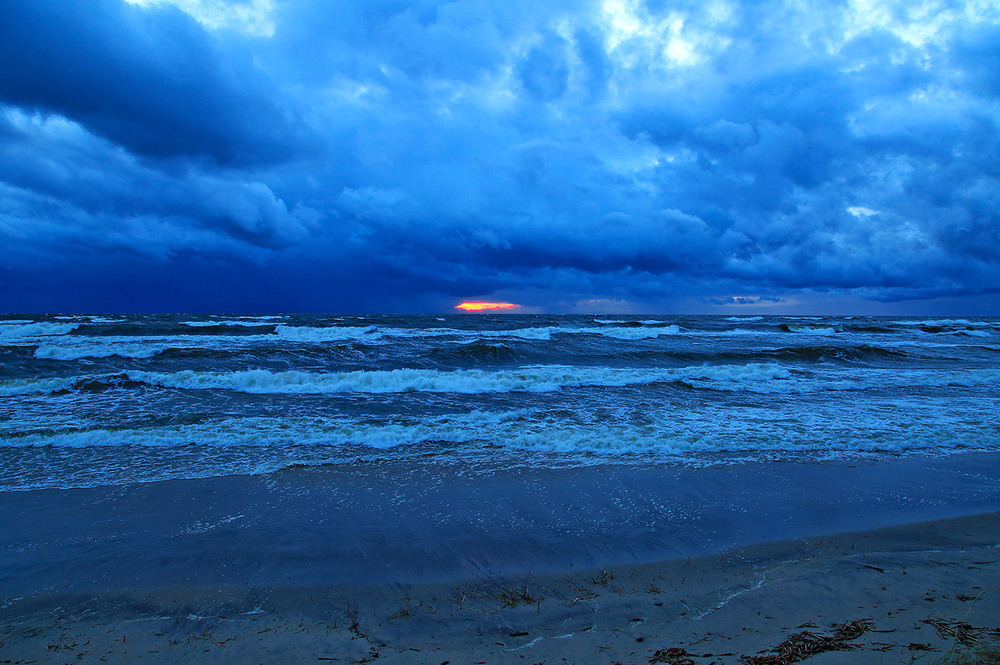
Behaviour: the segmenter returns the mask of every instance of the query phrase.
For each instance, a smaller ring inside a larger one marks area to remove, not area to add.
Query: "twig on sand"
[[[591,578],[591,584],[597,585],[608,586],[611,581],[615,579],[615,575],[605,569],[602,569],[600,575],[596,577]]]
[[[224,642],[229,641],[228,639],[221,643],[214,639],[208,629],[205,630],[203,634],[199,635],[192,634],[190,637],[201,639],[208,641],[212,643],[221,648],[225,646]]]

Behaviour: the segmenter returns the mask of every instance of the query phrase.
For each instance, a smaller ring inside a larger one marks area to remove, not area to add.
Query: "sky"
[[[994,0],[753,0],[453,0],[4,0],[0,5],[0,311],[445,312],[466,299],[520,304],[519,312],[1000,314],[1000,4]]]

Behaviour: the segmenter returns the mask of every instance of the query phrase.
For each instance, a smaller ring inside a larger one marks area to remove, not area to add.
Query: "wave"
[[[500,342],[490,342],[483,339],[451,346],[435,347],[426,354],[436,361],[462,364],[471,363],[512,363],[516,361],[524,361],[529,353]]]
[[[200,351],[229,354],[241,352],[262,342],[266,344],[275,340],[273,335],[212,335],[208,336],[184,334],[149,337],[125,335],[115,336],[95,336],[73,335],[39,343],[33,356],[40,359],[73,361],[88,358],[108,358],[117,356],[122,358],[145,359],[174,351],[185,352]]]
[[[871,345],[861,344],[863,345],[845,347],[824,345],[818,346],[787,347],[777,349],[752,352],[752,354],[774,359],[801,359],[813,361],[825,361],[829,360],[844,361],[898,360],[908,358],[909,354],[904,351]]]
[[[112,389],[131,389],[140,388],[146,385],[142,381],[133,379],[126,373],[100,375],[64,377],[40,379],[19,379],[0,381],[0,396],[47,395],[54,395],[72,392],[99,392]]]
[[[864,325],[858,326],[853,325],[846,327],[850,332],[871,333],[889,334],[899,332],[895,329],[890,327],[875,325]]]
[[[168,349],[177,347],[167,344],[159,344],[142,341],[128,342],[90,342],[83,341],[75,343],[40,344],[34,352],[34,357],[41,359],[66,360],[78,360],[84,358],[106,358],[114,356],[126,358],[150,358],[160,354]]]
[[[894,411],[858,409],[833,419],[830,411],[800,414],[799,427],[792,428],[766,406],[745,411],[722,408],[648,412],[618,408],[610,420],[600,414],[558,409],[452,413],[418,419],[387,419],[234,417],[187,423],[164,423],[150,428],[137,422],[120,427],[96,427],[26,432],[0,438],[0,448],[40,448],[73,449],[70,466],[59,468],[46,461],[8,469],[0,483],[0,491],[56,487],[78,487],[226,475],[261,475],[292,468],[398,459],[438,460],[474,466],[481,461],[493,467],[498,463],[523,466],[585,465],[660,459],[693,466],[767,459],[846,458],[876,454],[935,453],[997,449],[996,433],[1000,425],[994,415],[970,430],[959,413],[940,413],[901,425]],[[24,450],[17,460],[43,459]]]
[[[974,329],[963,329],[951,332],[950,334],[959,335],[971,336],[976,337],[991,337],[992,335],[986,331]]]
[[[88,316],[87,318],[89,323],[96,324],[113,324],[124,323],[126,319],[116,318],[110,318],[99,316]]]
[[[4,381],[0,381],[0,396],[13,396],[37,394],[51,394],[71,389],[80,379],[75,377],[65,377],[61,378],[31,379],[16,379]]]
[[[632,340],[651,339],[666,335],[675,335],[680,333],[680,327],[676,325],[662,325],[654,327],[642,322],[636,322],[634,326],[628,322],[624,325],[613,325],[609,322],[601,322],[601,327],[567,327],[555,326],[492,331],[453,331],[457,333],[472,334],[482,337],[507,338],[547,341],[551,340],[554,335],[594,335],[624,340]]]
[[[352,326],[318,327],[277,325],[275,331],[277,339],[288,341],[303,342],[330,342],[352,340],[376,341],[382,337],[377,326]]]
[[[644,325],[642,328],[605,328],[597,331],[585,330],[581,330],[577,332],[596,332],[602,336],[625,340],[653,339],[666,335],[676,335],[680,333],[680,327],[676,325],[661,326],[653,327]]]
[[[323,373],[300,371],[272,371],[261,369],[224,372],[193,371],[159,372],[131,370],[118,374],[27,380],[0,381],[0,396],[112,388],[133,388],[143,385],[179,390],[222,390],[250,394],[343,394],[442,393],[465,394],[514,393],[544,393],[579,387],[618,387],[665,384],[688,389],[769,394],[930,387],[972,387],[1000,385],[1000,369],[949,370],[845,368],[791,369],[775,362],[672,368],[619,368],[542,365],[495,371],[472,369],[453,370],[409,369]]]
[[[395,393],[416,392],[472,394],[484,393],[545,392],[580,386],[617,387],[641,384],[681,382],[695,388],[708,384],[736,389],[769,389],[761,383],[790,379],[792,375],[787,368],[766,364],[751,364],[675,369],[592,368],[555,365],[535,366],[503,371],[463,370],[445,371],[421,369],[406,369],[333,373],[316,373],[297,371],[275,372],[260,369],[234,372],[200,372],[189,370],[172,373],[128,371],[130,379],[162,387],[177,389],[218,389],[257,394]]]
[[[236,327],[267,327],[272,328],[276,325],[271,321],[255,319],[234,319],[230,320],[189,321],[182,321],[180,325],[197,328],[213,328]]]
[[[828,335],[832,335],[843,332],[844,328],[840,325],[826,326],[818,326],[791,324],[780,324],[779,328],[787,332],[805,334]]]
[[[71,390],[82,392],[103,392],[109,390],[115,390],[143,388],[144,384],[140,381],[132,380],[125,372],[121,374],[82,378],[71,385]]]
[[[960,326],[969,327],[1000,327],[1000,321],[987,321],[963,319],[936,319],[934,320],[898,320],[891,322],[895,325],[925,327],[932,327],[951,328]]]
[[[75,322],[71,323],[43,322],[17,323],[2,322],[0,326],[0,336],[4,341],[26,339],[48,336],[66,335],[78,328],[80,324]]]

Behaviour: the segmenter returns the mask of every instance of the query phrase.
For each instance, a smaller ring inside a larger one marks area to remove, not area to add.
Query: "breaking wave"
[[[464,393],[548,392],[565,388],[583,386],[617,387],[640,384],[680,382],[695,387],[715,387],[733,390],[743,389],[771,391],[770,382],[791,380],[792,374],[787,368],[769,364],[708,366],[697,368],[666,369],[578,367],[556,365],[534,366],[502,371],[405,369],[332,373],[315,373],[299,371],[275,372],[260,369],[234,372],[201,372],[188,370],[172,373],[128,371],[129,378],[152,385],[178,389],[221,389],[247,393],[270,394],[399,393],[409,392]]]
[[[10,340],[27,339],[39,337],[66,335],[78,328],[81,323],[29,322],[0,322],[0,339],[5,341]]]

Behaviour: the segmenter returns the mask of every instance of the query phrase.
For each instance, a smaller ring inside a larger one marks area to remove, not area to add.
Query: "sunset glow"
[[[519,307],[521,306],[517,304],[496,302],[464,302],[454,307],[457,309],[461,309],[467,311],[481,311],[488,310],[509,309]]]

